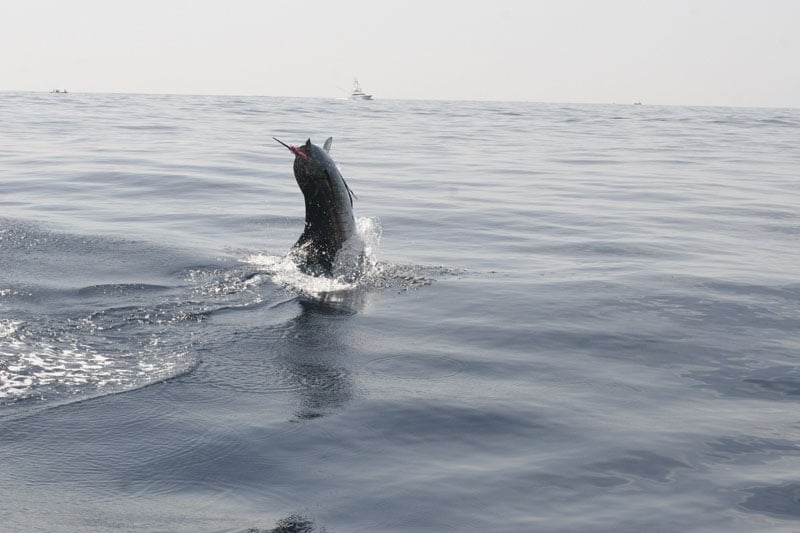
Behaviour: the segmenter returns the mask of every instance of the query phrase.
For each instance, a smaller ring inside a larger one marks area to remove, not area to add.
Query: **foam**
[[[377,261],[377,255],[381,234],[381,227],[378,219],[367,217],[358,217],[356,221],[358,236],[363,245],[364,261],[362,275],[350,281],[344,277],[337,277],[315,276],[304,273],[293,259],[290,253],[279,255],[256,253],[247,256],[244,261],[266,271],[275,283],[285,288],[313,297],[319,297],[328,294],[353,290],[361,285],[361,280],[366,279],[370,271],[376,267]]]
[[[313,276],[302,272],[290,254],[281,255],[253,254],[245,258],[245,261],[269,273],[276,284],[310,296],[319,296],[325,293],[343,291],[353,288],[357,285],[339,279],[321,276]]]
[[[86,343],[70,337],[65,331],[55,339],[38,338],[35,332],[27,331],[24,324],[19,321],[0,319],[0,403],[8,403],[25,399],[49,400],[99,395],[133,389],[180,374],[193,364],[185,352],[160,353],[155,351],[143,351],[136,353],[104,354]]]

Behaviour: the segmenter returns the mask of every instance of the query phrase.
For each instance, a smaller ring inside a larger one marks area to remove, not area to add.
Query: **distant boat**
[[[65,89],[54,89],[50,92],[52,93],[61,94],[67,94],[67,90]]]
[[[356,100],[372,100],[372,95],[364,93],[360,86],[360,85],[356,77],[354,80],[353,88],[349,99]]]
[[[642,102],[640,101],[636,101],[635,100],[634,105],[642,105]]]

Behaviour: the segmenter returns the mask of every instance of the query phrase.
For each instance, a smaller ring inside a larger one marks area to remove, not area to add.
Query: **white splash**
[[[245,261],[269,273],[274,282],[283,287],[295,290],[301,293],[313,296],[318,296],[325,293],[347,290],[354,288],[355,284],[345,282],[335,278],[309,275],[301,271],[294,259],[288,253],[283,255],[254,254],[247,257]]]
[[[2,342],[5,337],[9,337],[16,332],[21,322],[17,321],[4,319],[0,319],[0,342]]]
[[[349,280],[347,276],[329,277],[308,275],[301,270],[288,252],[282,255],[277,255],[258,253],[247,256],[244,261],[268,272],[274,282],[283,287],[313,297],[317,297],[327,294],[351,290],[360,286],[360,280],[373,269],[377,263],[377,253],[381,235],[381,227],[378,219],[367,217],[361,217],[356,219],[358,236],[363,246],[363,259],[361,267],[361,275]]]

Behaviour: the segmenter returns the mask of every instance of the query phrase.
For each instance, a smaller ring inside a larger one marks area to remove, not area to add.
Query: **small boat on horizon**
[[[65,89],[54,89],[50,92],[52,93],[57,94],[67,94],[68,91]]]
[[[372,95],[364,93],[360,86],[359,82],[355,77],[353,87],[351,94],[349,98],[353,100],[372,100]]]

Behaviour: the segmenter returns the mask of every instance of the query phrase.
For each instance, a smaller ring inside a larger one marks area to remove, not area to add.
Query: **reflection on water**
[[[796,483],[788,483],[774,486],[760,486],[751,488],[743,491],[750,494],[741,505],[742,508],[748,510],[790,520],[796,520],[800,519],[800,484]]]
[[[295,416],[305,420],[317,418],[338,410],[350,401],[354,395],[354,379],[347,363],[352,347],[352,340],[348,335],[351,330],[347,326],[348,319],[364,306],[366,295],[360,291],[340,291],[335,293],[325,293],[321,299],[299,298],[300,313],[283,326],[287,332],[287,341],[280,362],[288,377],[297,384],[296,391],[299,398],[299,406]]]
[[[274,528],[270,529],[249,528],[245,533],[313,533],[315,530],[313,522],[297,515],[293,515],[279,521]]]

